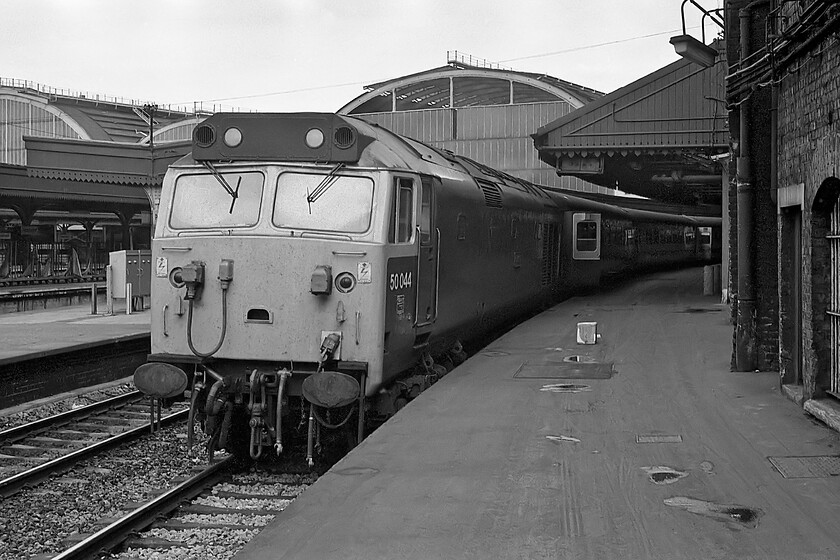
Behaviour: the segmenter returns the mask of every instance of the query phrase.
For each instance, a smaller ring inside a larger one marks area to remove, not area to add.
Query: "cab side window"
[[[421,181],[420,212],[420,223],[421,245],[429,245],[431,241],[432,209],[432,188],[431,181],[425,178]]]
[[[414,196],[413,181],[408,178],[396,178],[395,183],[394,203],[389,237],[392,243],[411,243],[414,230]]]

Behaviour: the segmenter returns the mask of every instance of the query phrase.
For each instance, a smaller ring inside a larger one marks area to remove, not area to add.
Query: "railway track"
[[[24,487],[41,481],[53,474],[63,471],[80,461],[148,433],[150,429],[150,410],[142,394],[135,391],[47,418],[0,432],[0,496],[7,497]],[[160,424],[167,424],[187,417],[188,410],[184,409],[163,417]]]
[[[52,560],[80,560],[100,557],[121,558],[119,551],[110,556],[108,551],[123,549],[126,556],[139,549],[152,550],[156,559],[182,558],[185,550],[190,552],[190,557],[226,558],[232,555],[293,500],[314,480],[313,475],[275,475],[235,473],[235,462],[231,455],[217,461],[145,503],[133,505],[120,517],[106,521],[106,525],[96,533],[83,536],[62,553],[52,557]]]

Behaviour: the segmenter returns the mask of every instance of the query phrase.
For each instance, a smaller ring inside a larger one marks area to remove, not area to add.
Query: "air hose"
[[[227,292],[227,286],[222,283],[222,330],[220,338],[217,344],[210,352],[204,353],[198,351],[193,344],[191,331],[193,314],[194,300],[192,299],[189,300],[187,329],[187,339],[188,345],[193,354],[202,358],[208,358],[217,352],[221,347],[224,341],[226,333],[226,320],[227,300],[226,296]]]

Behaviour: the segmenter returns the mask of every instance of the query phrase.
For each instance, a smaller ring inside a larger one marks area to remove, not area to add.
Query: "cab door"
[[[436,186],[440,180],[429,177],[422,177],[420,183],[418,221],[418,234],[417,291],[415,316],[416,322],[415,327],[420,328],[429,326],[437,319],[438,282],[439,278],[439,255],[440,233],[435,222],[435,196]]]

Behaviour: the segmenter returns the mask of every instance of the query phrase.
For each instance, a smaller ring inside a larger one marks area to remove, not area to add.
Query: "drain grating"
[[[768,457],[769,461],[784,478],[825,478],[835,476],[840,476],[840,456],[785,456],[781,457]]]
[[[681,443],[682,439],[681,435],[636,435],[636,443]]]
[[[569,362],[557,363],[549,365],[541,364],[540,365],[532,364],[526,362],[514,373],[514,378],[541,379],[607,379],[611,378],[614,372],[611,363],[581,363]]]

